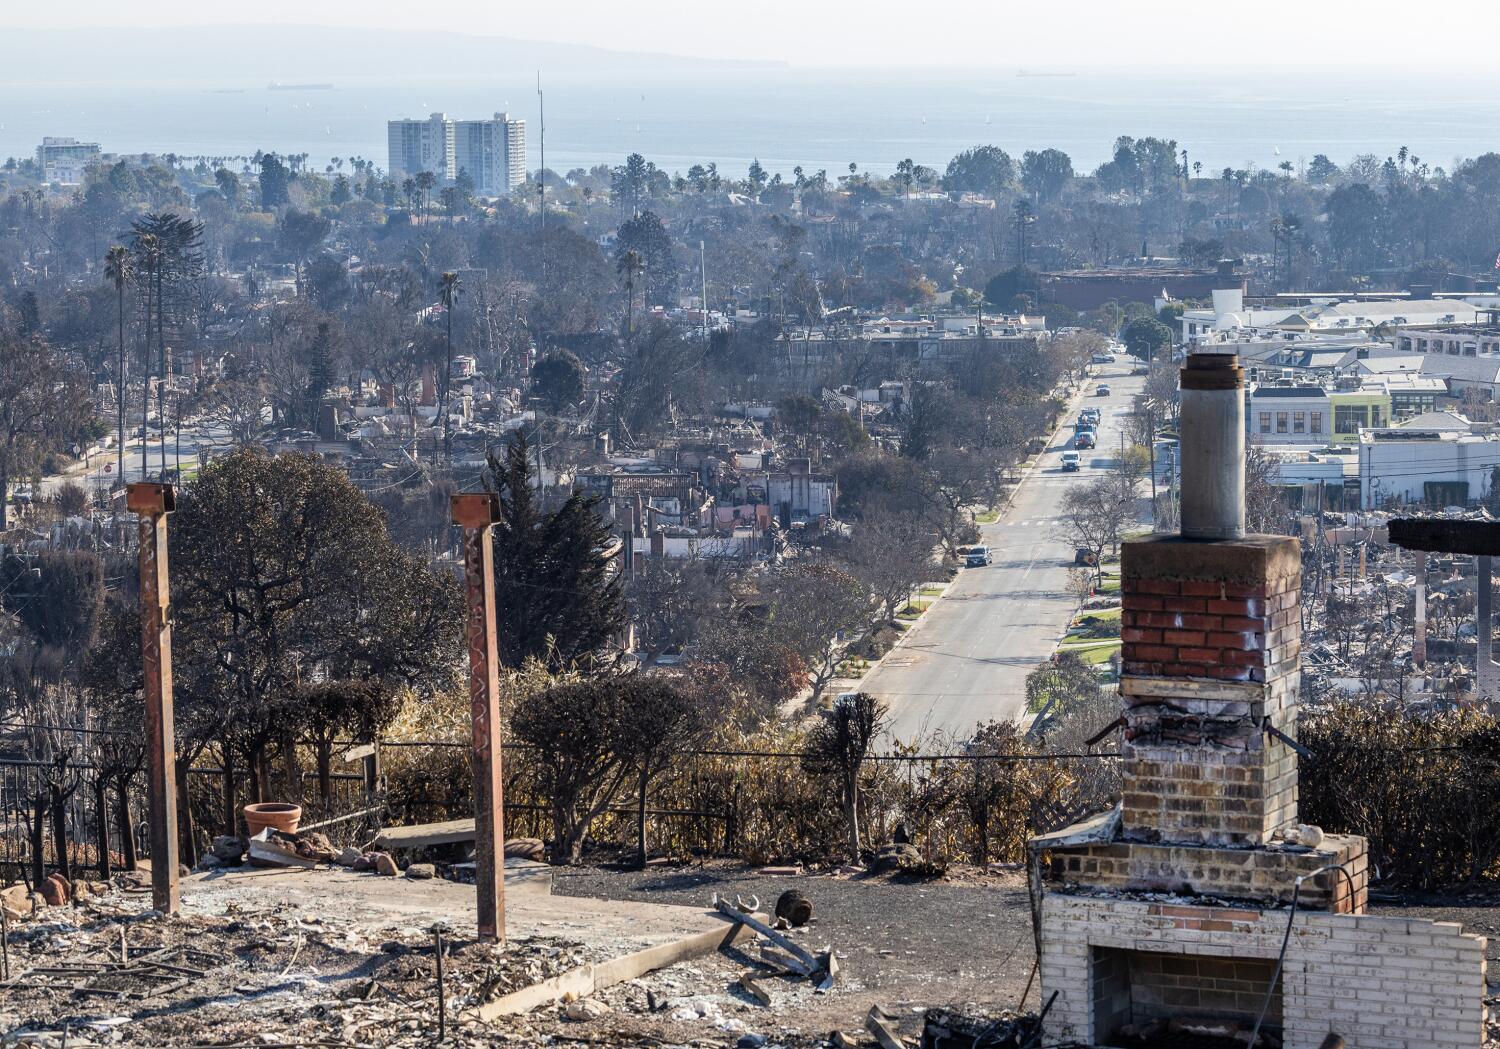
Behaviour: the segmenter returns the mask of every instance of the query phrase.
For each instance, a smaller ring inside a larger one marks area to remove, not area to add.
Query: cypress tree
[[[538,506],[532,483],[531,445],[519,431],[507,445],[502,459],[490,454],[491,481],[500,498],[501,520],[494,530],[498,650],[502,663],[515,668],[534,656],[554,670],[589,662],[627,622],[620,574],[599,554],[612,541],[610,531],[596,511],[599,499],[574,491],[555,513]]]

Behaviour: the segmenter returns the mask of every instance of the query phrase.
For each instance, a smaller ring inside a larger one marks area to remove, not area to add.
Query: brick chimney
[[[1042,869],[1039,936],[1042,1000],[1059,995],[1046,1023],[1046,1041],[1132,1047],[1169,1042],[1184,1021],[1211,1022],[1228,1037],[1247,1045],[1258,1014],[1267,1011],[1259,1046],[1314,1049],[1332,1032],[1363,1049],[1408,1049],[1420,1045],[1480,1047],[1484,1032],[1484,941],[1451,925],[1366,916],[1367,862],[1365,839],[1299,826],[1297,724],[1299,710],[1301,545],[1295,537],[1245,534],[1243,372],[1233,354],[1192,354],[1182,370],[1182,534],[1129,540],[1122,546],[1121,802],[1116,809],[1031,841]],[[1294,896],[1298,910],[1282,964],[1279,958]]]

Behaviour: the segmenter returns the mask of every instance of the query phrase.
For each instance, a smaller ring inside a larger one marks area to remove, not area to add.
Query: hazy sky
[[[1413,70],[1415,62],[1438,61],[1449,74],[1468,67],[1493,86],[1493,41],[1489,33],[1464,30],[1490,20],[1494,0],[1450,0],[1424,15],[1388,0],[1265,0],[1250,5],[1181,0],[950,0],[940,3],[880,0],[764,0],[748,5],[716,0],[450,0],[428,4],[374,0],[262,0],[243,5],[216,5],[190,0],[76,0],[50,5],[5,0],[0,5],[0,32],[7,26],[46,27],[197,24],[248,21],[455,30],[639,51],[785,61],[798,65],[1013,66],[1041,69],[1104,65],[1142,70],[1224,66],[1239,74],[1274,66]]]

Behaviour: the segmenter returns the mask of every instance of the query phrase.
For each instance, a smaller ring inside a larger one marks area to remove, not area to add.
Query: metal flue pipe
[[[1235,353],[1191,353],[1180,373],[1181,401],[1181,535],[1186,539],[1207,540],[1237,539],[1245,536],[1245,459],[1244,372]]]

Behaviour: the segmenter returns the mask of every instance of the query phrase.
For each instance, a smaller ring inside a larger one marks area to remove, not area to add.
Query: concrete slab
[[[535,891],[506,893],[505,926],[508,938],[550,937],[580,943],[607,960],[588,964],[491,1002],[476,1012],[484,1019],[526,1011],[569,995],[582,996],[682,960],[706,954],[754,934],[707,908],[554,896]],[[327,920],[343,921],[366,933],[401,927],[426,927],[443,920],[459,938],[476,935],[476,897],[472,886],[441,879],[414,881],[334,868],[318,870],[285,869],[223,869],[188,877],[182,881],[183,910],[188,913],[222,914],[277,908],[297,909]],[[507,870],[507,889],[513,877]]]

